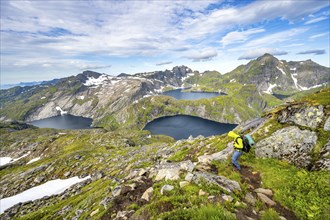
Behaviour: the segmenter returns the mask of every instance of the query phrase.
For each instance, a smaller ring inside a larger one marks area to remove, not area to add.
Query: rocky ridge
[[[237,82],[257,85],[258,91],[271,94],[276,93],[283,94],[287,93],[291,94],[298,91],[308,90],[313,88],[320,87],[329,83],[330,79],[330,69],[322,66],[310,60],[296,62],[292,61],[289,62],[280,60],[269,54],[266,54],[248,63],[248,64],[239,66],[236,69],[225,75],[225,82]]]

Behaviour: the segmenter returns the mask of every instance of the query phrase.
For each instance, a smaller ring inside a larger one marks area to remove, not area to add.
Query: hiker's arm
[[[232,131],[231,130],[228,134],[228,136],[234,138],[234,139],[238,137],[239,137],[239,135]]]

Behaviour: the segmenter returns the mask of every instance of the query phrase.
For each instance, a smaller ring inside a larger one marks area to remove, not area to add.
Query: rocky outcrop
[[[316,145],[317,137],[316,133],[311,131],[305,130],[300,130],[297,126],[293,126],[285,128],[279,130],[274,133],[269,137],[260,141],[256,144],[255,153],[256,157],[263,158],[271,158],[282,159],[287,161],[297,166],[306,168],[309,167],[312,161],[310,154],[312,150]]]
[[[150,176],[155,176],[155,180],[158,181],[163,180],[161,179],[170,180],[177,180],[180,178],[180,174],[185,171],[188,172],[192,172],[195,166],[190,160],[186,161],[183,161],[179,163],[166,163],[155,166],[153,170],[151,172]]]
[[[325,132],[326,131],[330,131],[330,118],[329,116],[325,122],[324,127]]]
[[[210,155],[206,155],[200,156],[198,158],[198,162],[204,164],[211,164],[212,161],[221,161],[223,162],[227,160],[229,155],[232,154],[234,148],[232,143],[229,143],[227,147],[223,150],[219,152]]]
[[[281,111],[281,113],[278,118],[281,123],[295,124],[297,125],[304,126],[312,128],[317,128],[321,123],[323,119],[324,115],[324,108],[322,105],[316,106],[307,106],[295,105],[293,106],[289,106],[285,109]]]
[[[322,169],[330,171],[330,138],[327,143],[321,150],[319,159],[315,162],[312,168],[312,170],[320,170]]]
[[[215,175],[210,173],[202,172],[194,172],[194,174],[192,180],[194,183],[198,184],[202,181],[206,182],[208,184],[213,184],[221,188],[228,193],[231,193],[235,191],[241,191],[241,188],[238,182],[225,178],[227,177]]]

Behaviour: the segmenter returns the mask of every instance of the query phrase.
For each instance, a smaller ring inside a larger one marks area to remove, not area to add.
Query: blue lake
[[[290,95],[284,95],[278,94],[274,94],[272,95],[281,100],[282,100],[286,98],[290,97]]]
[[[176,99],[181,100],[195,100],[205,98],[211,98],[222,95],[226,95],[224,93],[210,92],[181,92],[185,89],[175,89],[177,90],[172,90],[164,92],[161,94],[173,97]]]
[[[56,116],[44,119],[34,121],[30,122],[31,124],[40,128],[46,128],[65,129],[74,129],[72,130],[79,129],[91,129],[92,119],[88,118],[70,115],[63,115],[59,116]]]
[[[209,120],[198,117],[185,115],[177,115],[175,116],[168,116],[159,118],[152,121],[147,124],[144,129],[149,131],[153,134],[161,134],[165,135],[170,136],[177,140],[183,139],[187,139],[190,135],[196,137],[199,135],[206,137],[214,135],[220,135],[228,132],[234,129],[238,124],[231,124],[221,123],[214,121]]]

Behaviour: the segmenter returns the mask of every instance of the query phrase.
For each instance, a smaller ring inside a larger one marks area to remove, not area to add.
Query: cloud
[[[206,61],[210,60],[218,55],[216,50],[212,48],[207,48],[201,51],[193,51],[189,53],[189,54],[184,57],[190,59],[194,62]]]
[[[156,66],[159,66],[171,64],[174,63],[172,61],[169,61],[165,62],[157,63]]]
[[[302,51],[296,54],[301,55],[308,54],[321,55],[326,53],[326,51],[321,49],[318,49],[314,50],[310,50]]]
[[[101,1],[0,1],[1,11],[1,71],[2,75],[29,71],[34,73],[65,72],[72,74],[86,65],[93,66],[95,58],[102,57],[102,61],[98,62],[99,66],[107,66],[108,62],[113,63],[112,69],[117,67],[120,62],[125,59],[141,59],[141,64],[146,58],[154,65],[160,57],[166,57],[170,60],[185,57],[193,61],[203,61],[211,59],[219,54],[215,49],[202,49],[206,48],[214,48],[221,38],[222,46],[249,42],[241,48],[248,50],[255,48],[276,47],[271,44],[289,41],[295,36],[304,33],[307,29],[295,28],[296,32],[292,31],[282,32],[277,35],[267,33],[267,36],[255,40],[249,41],[255,35],[266,32],[266,27],[274,22],[279,26],[285,22],[299,20],[303,17],[317,12],[323,8],[328,7],[328,1],[318,1],[318,5],[313,1],[252,1],[243,1],[239,4],[233,1],[205,0],[201,1],[189,0],[163,1],[132,1],[128,0],[116,1]]]
[[[322,21],[323,20],[329,19],[329,17],[323,16],[321,17],[315,18],[305,22],[304,24],[310,24]]]
[[[327,33],[323,33],[314,35],[309,37],[311,39],[313,39],[321,37],[329,34],[328,31]]]
[[[305,28],[292,28],[294,29],[279,32],[272,34],[267,35],[263,37],[253,40],[249,41],[248,43],[244,45],[244,47],[249,48],[257,48],[264,47],[268,45],[270,46],[276,44],[274,43],[286,42],[290,41],[292,38],[307,31],[309,29]]]
[[[248,40],[249,36],[254,34],[263,32],[266,30],[262,28],[254,28],[244,31],[236,31],[230,32],[224,36],[220,42],[224,45],[222,46],[226,46],[231,44],[240,43],[244,42]]]
[[[271,55],[277,56],[289,54],[285,51],[281,51],[277,49],[271,48],[258,48],[260,49],[256,49],[247,51],[237,59],[240,60],[249,60],[254,59],[263,55],[266,53],[273,54]]]
[[[83,70],[90,70],[103,69],[112,67],[112,65],[82,65],[84,66],[80,69]]]

